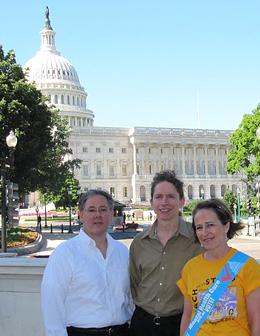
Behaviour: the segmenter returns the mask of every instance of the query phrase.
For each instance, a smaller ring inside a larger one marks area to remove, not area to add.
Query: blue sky
[[[166,0],[48,0],[17,0],[7,1],[1,0],[0,41],[6,53],[9,49],[15,49],[17,62],[23,66],[36,52],[40,47],[40,32],[44,26],[46,5],[49,5],[51,24],[56,33],[56,47],[63,57],[69,60],[78,72],[80,81],[88,94],[87,105],[95,113],[95,126],[111,126],[126,127],[135,126],[225,129],[236,129],[245,114],[255,109],[260,101],[260,1],[220,0],[216,1],[188,0],[184,1]],[[199,96],[199,121],[198,118],[198,92]]]

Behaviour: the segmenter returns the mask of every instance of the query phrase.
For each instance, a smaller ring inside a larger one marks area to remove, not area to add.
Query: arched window
[[[216,186],[212,185],[210,187],[210,196],[211,198],[215,198],[216,197],[215,194],[215,187]]]
[[[142,185],[140,188],[140,194],[141,202],[146,201],[146,197],[145,186]]]
[[[188,188],[188,199],[191,200],[193,199],[193,189],[192,185],[189,185]]]
[[[224,197],[226,190],[226,185],[221,185],[221,197]]]

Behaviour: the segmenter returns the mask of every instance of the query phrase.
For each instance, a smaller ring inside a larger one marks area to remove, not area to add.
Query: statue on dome
[[[50,25],[49,13],[49,9],[47,5],[46,7],[45,14],[46,18],[45,23],[45,28],[50,29],[52,30],[51,23]]]
[[[48,6],[46,6],[45,17],[46,15],[46,20],[49,20],[49,10]]]

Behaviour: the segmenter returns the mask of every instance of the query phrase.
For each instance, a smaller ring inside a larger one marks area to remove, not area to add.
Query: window
[[[99,163],[96,167],[96,174],[97,176],[101,176],[101,166]]]
[[[122,166],[122,176],[127,176],[127,166],[128,165],[124,164]]]
[[[87,147],[83,147],[83,151],[84,153],[88,153],[88,148]]]
[[[75,105],[75,97],[74,96],[72,97],[73,105]]]
[[[109,153],[114,153],[114,152],[113,148],[109,148]]]
[[[101,153],[101,148],[96,148],[96,153]]]
[[[137,165],[136,169],[137,167],[137,174],[139,174],[139,165]]]
[[[61,95],[61,104],[64,104],[64,97],[65,96]]]
[[[163,154],[163,149],[161,149],[161,154]]]
[[[123,197],[127,197],[127,187],[123,187]]]
[[[109,190],[110,196],[111,194],[114,198],[115,194],[115,188],[114,187],[110,187]]]
[[[59,103],[58,102],[58,95],[55,95],[55,104]]]
[[[137,155],[139,153],[139,149],[137,147],[136,151]]]
[[[67,96],[67,103],[69,106],[70,102],[70,98],[71,97]]]
[[[153,166],[149,165],[149,174],[152,174],[152,167]]]
[[[51,95],[49,95],[48,98],[49,103],[51,103]]]
[[[89,174],[89,166],[87,165],[83,165],[83,176],[88,176]]]
[[[126,153],[126,148],[122,148],[122,153]]]
[[[149,154],[151,154],[151,149],[149,147]]]
[[[109,175],[110,177],[115,175],[114,166],[115,165],[109,165]]]

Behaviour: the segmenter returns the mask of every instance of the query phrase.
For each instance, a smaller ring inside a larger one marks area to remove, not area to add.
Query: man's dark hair
[[[183,187],[184,183],[177,178],[175,172],[170,170],[163,170],[163,171],[156,173],[156,174],[153,179],[153,181],[151,185],[151,201],[152,201],[156,185],[160,183],[165,181],[173,184],[175,187],[180,196],[180,200],[184,198],[184,194]]]
[[[111,195],[107,192],[103,190],[91,189],[81,196],[79,203],[79,210],[82,211],[84,210],[84,207],[87,200],[92,197],[98,195],[104,196],[107,200],[109,209],[112,210],[113,210],[114,206],[114,201]]]
[[[197,238],[196,234],[196,230],[194,220],[195,215],[201,210],[205,209],[214,211],[222,225],[226,225],[229,221],[230,227],[227,233],[227,238],[231,240],[234,236],[238,234],[237,232],[245,227],[244,226],[241,222],[235,223],[233,222],[233,218],[231,213],[226,204],[219,199],[215,198],[212,198],[199,203],[198,203],[194,211],[193,212],[193,220],[192,224],[193,228],[196,238]]]

